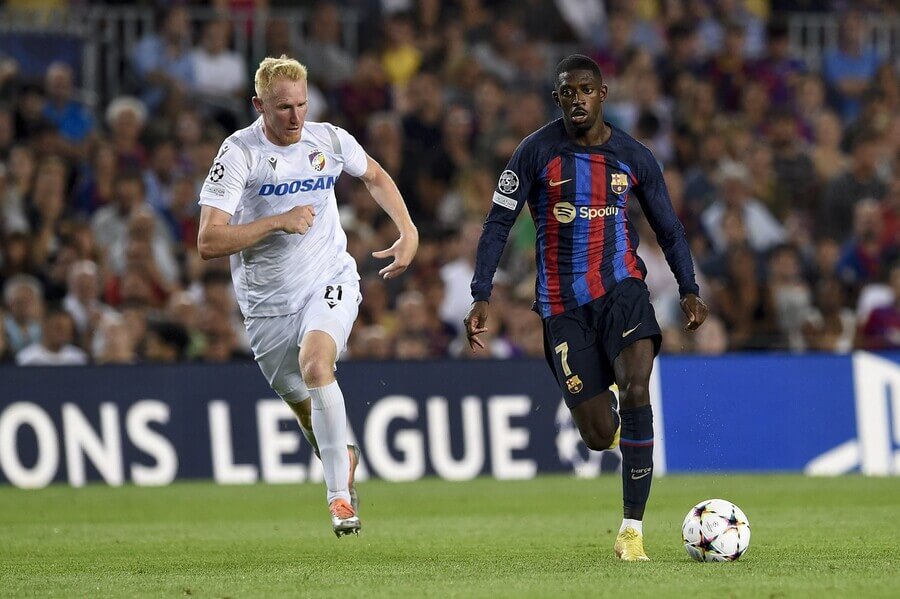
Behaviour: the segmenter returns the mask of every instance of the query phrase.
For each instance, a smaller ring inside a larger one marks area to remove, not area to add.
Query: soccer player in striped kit
[[[701,326],[709,310],[700,298],[685,232],[674,212],[658,164],[648,148],[603,120],[602,104],[609,93],[597,64],[587,56],[571,55],[557,65],[553,97],[563,115],[524,139],[501,175],[479,244],[471,289],[474,302],[465,320],[470,347],[484,347],[478,335],[485,332],[493,277],[513,223],[526,202],[536,226],[537,277],[535,311],[542,316],[546,358],[583,439],[590,449],[598,451],[621,446],[624,517],[614,548],[617,557],[627,561],[645,561],[642,522],[653,472],[653,418],[649,395],[649,382],[653,361],[660,348],[661,334],[644,281],[645,267],[636,252],[639,241],[626,209],[629,196],[637,197],[679,285],[688,331]],[[610,387],[614,382],[619,388],[618,403]]]

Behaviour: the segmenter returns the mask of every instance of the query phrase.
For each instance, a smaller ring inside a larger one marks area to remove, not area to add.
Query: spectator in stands
[[[8,177],[7,190],[5,199],[4,212],[8,219],[5,224],[8,231],[29,231],[26,213],[26,201],[29,197],[35,180],[36,164],[33,150],[25,144],[17,144],[10,149],[8,165]]]
[[[95,364],[129,364],[134,363],[136,358],[135,347],[135,341],[128,329],[124,317],[113,310],[104,314],[101,318],[91,344],[91,354]]]
[[[60,244],[59,236],[63,214],[66,207],[66,184],[67,176],[65,163],[56,156],[49,156],[41,162],[28,203],[29,228],[32,234],[31,259],[33,264],[44,264],[54,251]]]
[[[393,348],[391,338],[381,325],[374,324],[363,327],[358,332],[354,330],[354,334],[350,338],[348,351],[346,355],[352,359],[387,360],[393,358]]]
[[[104,304],[100,299],[102,288],[100,281],[100,273],[96,264],[89,260],[79,260],[72,265],[68,272],[68,291],[62,302],[62,307],[69,313],[73,320],[80,346],[85,347],[90,347],[91,336],[98,326],[103,316],[111,311],[110,307]]]
[[[814,145],[811,151],[811,157],[820,189],[830,180],[843,176],[850,167],[851,163],[850,159],[841,147],[842,130],[840,118],[832,111],[823,111],[816,119],[814,123]]]
[[[893,301],[872,310],[860,330],[857,346],[863,349],[872,350],[900,349],[900,263],[894,263],[890,270],[888,279],[893,293]]]
[[[9,107],[0,102],[0,162],[7,160],[9,156],[9,152],[13,145],[16,137],[14,123],[13,114]]]
[[[147,331],[142,344],[142,356],[147,362],[164,363],[176,363],[184,360],[190,339],[188,334],[184,327],[177,323],[165,320],[153,320],[148,323]]]
[[[177,147],[172,139],[162,138],[155,143],[151,150],[149,165],[143,172],[143,177],[146,202],[169,228],[173,237],[177,236],[177,227],[172,214],[172,210],[175,180],[180,176]]]
[[[6,234],[18,231],[28,231],[28,225],[27,220],[22,206],[10,185],[9,180],[9,173],[6,165],[0,162],[0,238]]]
[[[180,242],[182,249],[176,249],[176,254],[180,254],[185,251],[192,251],[196,249],[194,241],[196,241],[199,224],[199,213],[196,201],[196,190],[193,181],[185,176],[181,176],[173,181],[172,188],[172,203],[165,216],[168,224],[172,229],[171,234],[176,243]]]
[[[111,140],[116,152],[117,162],[117,167],[122,168],[140,169],[145,167],[147,162],[147,154],[140,137],[147,120],[147,110],[141,101],[133,97],[121,96],[112,101],[107,108],[105,116],[111,135]]]
[[[44,83],[47,99],[43,109],[43,116],[55,125],[64,142],[63,147],[67,156],[76,159],[82,157],[94,128],[93,118],[87,106],[75,98],[75,77],[72,68],[64,62],[52,62],[47,69]]]
[[[0,365],[13,361],[13,356],[9,350],[5,329],[5,316],[2,310],[0,310]]]
[[[230,131],[239,127],[246,120],[247,65],[246,60],[239,53],[229,49],[231,29],[231,24],[226,21],[213,20],[205,25],[201,45],[190,53],[193,73],[192,101],[198,103],[202,109],[225,129]]]
[[[659,59],[657,66],[657,71],[661,77],[662,87],[667,96],[676,97],[676,83],[681,75],[687,74],[693,76],[698,75],[702,70],[703,62],[700,56],[698,39],[696,30],[692,23],[681,21],[670,26],[668,30],[668,49]]]
[[[887,266],[898,257],[898,247],[892,243],[885,243],[883,235],[884,223],[880,204],[874,199],[868,198],[859,201],[854,207],[853,222],[853,235],[843,245],[837,267],[837,274],[846,285],[857,290],[867,283],[884,280]]]
[[[196,75],[191,54],[192,45],[190,15],[186,6],[175,4],[165,14],[157,33],[151,33],[140,39],[132,52],[131,59],[138,76],[142,91],[141,98],[153,113],[161,109],[164,101],[168,100],[177,105],[194,84]]]
[[[83,164],[77,177],[77,181],[73,194],[73,207],[75,212],[85,216],[90,216],[99,208],[112,202],[113,198],[117,171],[117,155],[113,146],[107,143],[97,143],[94,148],[89,160]]]
[[[454,251],[455,259],[446,263],[441,269],[440,276],[444,283],[445,293],[444,302],[440,309],[440,319],[455,326],[462,322],[469,309],[471,302],[469,287],[474,273],[475,257],[479,238],[481,234],[482,224],[479,220],[469,219],[462,224],[456,238]]]
[[[774,105],[781,107],[787,106],[793,95],[799,83],[800,75],[805,72],[805,64],[801,59],[791,56],[787,22],[780,18],[772,20],[767,27],[766,52],[764,56],[757,61],[753,68],[754,77],[763,82]]]
[[[70,315],[64,310],[55,307],[47,310],[43,320],[41,340],[33,343],[19,351],[16,355],[16,363],[23,366],[58,366],[83,365],[88,363],[88,355],[80,348],[72,344],[74,337],[74,324]]]
[[[234,294],[229,270],[210,268],[201,277],[203,302],[201,312],[212,311],[221,316],[231,330],[230,334],[226,335],[220,331],[218,325],[207,326],[222,337],[222,341],[229,343],[228,355],[249,351],[250,346]]]
[[[789,349],[793,351],[801,351],[804,347],[802,328],[805,320],[812,306],[812,292],[802,276],[801,255],[795,246],[784,244],[771,249],[768,260],[768,284],[776,314],[776,321],[782,336],[786,339]]]
[[[2,252],[2,266],[0,266],[0,283],[4,283],[17,275],[28,275],[38,272],[31,261],[30,249],[31,241],[28,235],[23,232],[13,232],[3,237]]]
[[[717,171],[716,181],[719,192],[719,198],[701,214],[701,220],[715,250],[722,251],[726,245],[722,222],[727,211],[736,211],[742,215],[748,237],[749,246],[756,252],[764,252],[785,240],[785,229],[757,199],[748,196],[747,189],[750,179],[750,172],[743,164],[735,162],[724,162]]]
[[[862,105],[862,98],[878,68],[880,61],[874,50],[865,43],[864,38],[866,25],[863,16],[855,11],[849,11],[840,20],[838,46],[826,51],[823,60],[823,75],[835,99],[840,113],[845,121],[851,121],[859,115]]]
[[[510,307],[503,316],[504,339],[510,344],[515,357],[543,358],[544,354],[544,343],[540,318],[531,308],[532,300],[521,300],[511,302]]]
[[[744,50],[746,39],[744,26],[736,22],[729,22],[725,31],[724,44],[720,52],[711,59],[706,68],[708,78],[717,93],[718,104],[727,112],[738,111],[742,89],[753,78],[752,65],[746,60]]]
[[[388,289],[384,279],[374,275],[363,277],[361,282],[362,296],[362,302],[360,306],[359,317],[360,321],[367,325],[378,325],[389,335],[396,329],[396,314],[391,310]]]
[[[820,235],[826,235],[839,239],[846,238],[847,224],[853,222],[856,204],[867,197],[879,200],[886,195],[886,186],[877,173],[879,136],[873,132],[864,130],[856,133],[853,142],[851,169],[844,174],[833,179],[826,187],[817,212],[817,229]]]
[[[39,281],[30,275],[20,274],[10,278],[5,282],[3,291],[5,307],[7,311],[4,317],[4,327],[10,352],[14,355],[27,346],[39,341],[41,337],[41,320],[44,312],[43,297],[43,290]]]
[[[606,12],[603,0],[555,0],[554,3],[561,17],[582,43],[587,43],[593,40],[602,30],[606,23]]]
[[[246,359],[248,354],[242,352],[239,348],[234,328],[229,321],[231,316],[207,305],[201,312],[200,323],[200,329],[203,333],[205,342],[201,359],[206,362],[226,362],[241,358]]]
[[[14,110],[14,125],[17,137],[32,140],[36,139],[39,134],[46,129],[48,125],[53,126],[43,115],[43,111],[46,101],[42,87],[37,84],[28,82],[23,84],[16,98]]]
[[[185,357],[191,360],[196,358],[203,353],[205,341],[199,327],[200,318],[198,302],[188,291],[177,291],[170,296],[165,312],[165,319],[179,325],[185,330],[188,337],[188,341],[185,351]]]
[[[345,128],[357,138],[366,141],[368,147],[379,141],[377,136],[367,135],[367,129],[371,128],[374,116],[390,109],[393,103],[391,92],[383,67],[375,54],[366,52],[359,57],[354,74],[337,89],[338,105],[346,120]],[[397,174],[391,173],[395,179]]]
[[[826,105],[825,98],[825,85],[819,74],[808,74],[800,77],[798,88],[793,100],[796,114],[801,122],[801,130],[805,139],[809,141],[814,139],[815,124],[819,116],[829,109]]]
[[[769,288],[761,282],[755,256],[749,248],[735,248],[728,257],[724,282],[713,287],[714,303],[729,333],[729,350],[760,350],[784,348],[784,343],[777,326],[777,311]]]
[[[342,27],[340,9],[336,3],[328,1],[317,2],[311,13],[310,30],[298,55],[325,91],[331,91],[350,79],[358,69],[354,57],[342,46]]]
[[[405,13],[396,13],[387,17],[384,23],[384,47],[381,53],[381,62],[388,80],[396,89],[402,90],[407,86],[418,71],[422,63],[422,53],[416,46],[414,42],[415,38],[410,16]]]
[[[491,34],[488,38],[473,45],[471,51],[471,55],[480,66],[484,72],[499,79],[509,86],[516,83],[519,72],[516,63],[516,59],[519,46],[524,43],[524,34],[518,23],[509,17],[495,22]]]
[[[411,290],[402,292],[397,298],[396,307],[397,317],[396,321],[395,344],[396,349],[396,341],[407,336],[420,336],[427,341],[428,352],[426,357],[442,357],[446,355],[449,344],[452,339],[453,331],[448,330],[437,314],[429,311],[423,295],[419,291]]]
[[[117,243],[123,243],[127,236],[128,224],[133,211],[144,204],[144,198],[145,190],[143,176],[139,171],[131,170],[126,170],[117,174],[113,187],[113,193],[112,202],[104,206],[95,212],[91,221],[91,226],[96,243],[104,248],[110,248]]]
[[[796,119],[788,108],[776,110],[769,118],[769,139],[773,152],[773,163],[777,181],[776,202],[770,208],[774,213],[783,217],[792,212],[811,213],[815,203],[814,195],[816,190],[814,179],[810,175],[814,169],[812,161],[799,142],[799,132]]]
[[[852,309],[846,308],[844,288],[840,280],[835,277],[829,277],[820,280],[816,289],[814,305],[807,314],[802,329],[804,348],[813,351],[840,353],[848,353],[853,349],[857,327],[856,316]]]
[[[598,63],[605,80],[616,80],[628,73],[626,67],[635,51],[636,47],[633,42],[632,35],[632,21],[624,11],[616,10],[610,14],[607,21],[608,26],[603,29],[606,33],[595,37],[600,39],[595,39],[596,49],[591,52],[590,56]],[[508,85],[515,82],[507,81]]]

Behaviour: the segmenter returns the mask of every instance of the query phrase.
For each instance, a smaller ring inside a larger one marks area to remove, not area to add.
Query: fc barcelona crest
[[[583,388],[583,384],[578,375],[574,375],[565,382],[570,393],[575,394],[579,393]]]
[[[623,173],[612,173],[610,182],[612,191],[617,194],[622,194],[626,192],[628,188],[628,178],[627,174]]]

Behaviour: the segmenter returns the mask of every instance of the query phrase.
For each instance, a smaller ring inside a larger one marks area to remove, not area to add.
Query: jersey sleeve
[[[338,127],[333,127],[340,145],[339,152],[343,156],[344,165],[343,170],[352,176],[357,177],[361,177],[367,170],[368,162],[366,152],[354,136],[342,128]],[[337,147],[334,151],[338,151]]]
[[[692,258],[683,226],[674,211],[660,167],[650,151],[642,145],[636,165],[638,184],[634,187],[634,192],[654,233],[679,286],[679,292],[682,297],[688,294],[699,295],[699,287],[696,282]]]
[[[220,148],[219,152],[211,167],[207,177],[204,181],[199,197],[199,204],[214,207],[233,215],[237,209],[249,177],[249,170],[248,158],[241,146],[227,138]]]
[[[506,168],[501,174],[492,197],[491,209],[486,219],[477,249],[473,280],[471,284],[471,292],[474,301],[487,301],[492,293],[493,278],[504,250],[510,230],[527,201],[535,179],[532,138],[526,138],[515,151]]]

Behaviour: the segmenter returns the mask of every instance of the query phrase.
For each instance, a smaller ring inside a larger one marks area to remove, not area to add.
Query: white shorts
[[[298,360],[300,343],[307,332],[314,330],[326,332],[334,340],[338,356],[345,350],[349,336],[356,318],[361,297],[358,280],[344,277],[320,286],[301,310],[290,315],[245,318],[245,324],[256,361],[272,389],[287,402],[296,403],[309,398],[309,392],[302,379]]]

